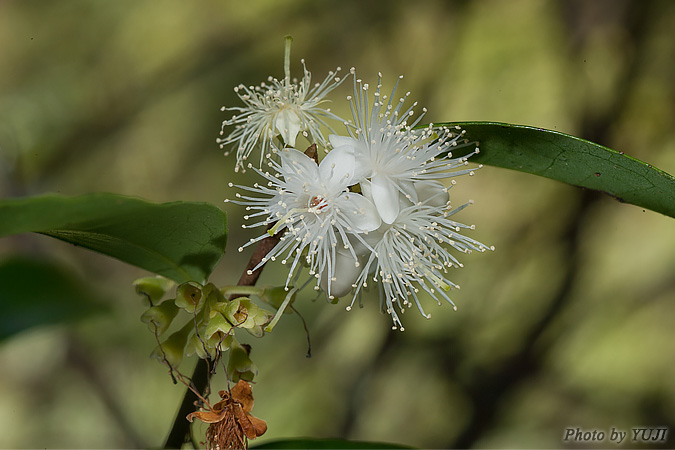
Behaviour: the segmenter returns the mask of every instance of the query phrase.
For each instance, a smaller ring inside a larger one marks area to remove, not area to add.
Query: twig
[[[308,348],[306,356],[307,358],[311,358],[311,346],[310,333],[306,322],[304,318],[300,313],[299,311],[295,309],[292,305],[289,305],[289,308],[298,315],[302,322],[306,335]]]

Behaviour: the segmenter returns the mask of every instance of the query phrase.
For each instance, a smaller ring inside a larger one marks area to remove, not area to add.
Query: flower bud
[[[206,326],[203,337],[208,340],[215,336],[218,338],[223,336],[229,333],[232,328],[232,324],[219,312],[212,311],[212,316]]]
[[[195,282],[190,281],[179,285],[176,291],[176,297],[175,302],[178,307],[185,309],[185,311],[192,314],[200,310],[203,305],[205,300],[205,296],[202,291],[202,286]]]
[[[268,311],[256,306],[258,310],[252,315],[255,326],[261,326],[267,324],[274,315],[272,312]]]
[[[362,269],[359,262],[349,251],[340,249],[336,252],[335,263],[335,268],[334,279],[329,282],[327,270],[323,271],[320,283],[320,287],[331,299],[344,296],[351,291],[358,278]]]
[[[274,124],[283,141],[287,146],[291,147],[295,146],[295,141],[299,132],[301,131],[303,122],[296,109],[287,107],[280,110],[276,115],[274,120]]]
[[[133,282],[137,294],[141,295],[145,299],[144,304],[147,306],[153,306],[165,295],[166,291],[172,287],[174,283],[173,281],[162,277],[147,277],[138,279]]]
[[[237,341],[233,339],[231,344],[229,357],[227,367],[228,378],[233,382],[235,382],[241,379],[248,381],[251,381],[257,373],[257,368],[251,360],[249,356],[250,352],[250,346],[241,344]]]
[[[220,332],[216,332],[208,339],[205,337],[207,333],[205,328],[201,328],[198,336],[196,333],[191,336],[185,350],[185,355],[190,356],[196,353],[200,359],[215,359],[216,348],[223,352],[229,350],[233,338],[232,334],[225,335]]]
[[[264,333],[263,326],[267,325],[275,314],[265,310],[254,304],[252,306],[249,310],[249,320],[252,321],[252,325],[246,328],[247,332],[256,337],[262,337]]]
[[[256,316],[260,313],[260,308],[248,298],[242,298],[240,301],[240,305],[237,313],[239,318],[243,320],[240,326],[242,328],[249,329],[256,325],[255,320]]]
[[[162,362],[166,359],[166,360],[173,368],[177,368],[180,364],[182,360],[189,335],[193,330],[194,324],[189,320],[184,327],[171,335],[156,348],[150,356]]]
[[[250,311],[253,311],[253,314],[257,313],[259,308],[246,297],[239,297],[229,301],[223,302],[213,307],[222,312],[226,319],[234,326],[240,328],[249,328],[254,325],[254,320],[252,316],[250,316]]]
[[[179,310],[174,301],[175,300],[166,300],[160,304],[149,308],[141,317],[141,321],[147,324],[151,332],[155,332],[159,335],[162,335],[169,327]]]
[[[246,313],[243,314],[239,311],[240,307],[240,303],[242,299],[248,299],[245,297],[239,297],[232,300],[226,300],[212,303],[211,306],[210,317],[214,317],[218,313],[222,314],[227,321],[233,326],[237,327],[246,320]]]

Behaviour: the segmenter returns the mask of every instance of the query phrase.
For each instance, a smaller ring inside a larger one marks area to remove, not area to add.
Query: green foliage
[[[81,283],[62,269],[51,263],[26,259],[13,258],[3,261],[0,268],[0,341],[32,327],[60,323],[80,319],[103,310],[104,306],[96,300],[96,296],[83,287]]]
[[[530,173],[586,188],[602,191],[622,201],[646,208],[675,218],[675,177],[639,160],[592,142],[559,132],[527,126],[487,122],[454,122],[440,125],[459,126],[465,130],[467,138],[480,143],[480,153],[471,158],[471,162],[480,163]],[[461,149],[452,155],[459,156],[468,152]]]
[[[225,214],[214,206],[203,203],[174,202],[161,204],[150,203],[142,200],[118,195],[101,193],[72,197],[53,195],[0,200],[0,237],[19,233],[38,232],[107,255],[179,282],[206,280],[225,250],[227,231]]]

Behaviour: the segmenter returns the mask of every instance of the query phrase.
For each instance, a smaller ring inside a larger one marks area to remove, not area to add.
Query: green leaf
[[[193,281],[202,282],[206,280],[225,251],[227,232],[225,213],[213,205],[202,203],[177,202],[158,204],[119,195],[102,193],[71,197],[51,195],[4,200],[0,201],[0,237],[19,233],[34,232],[40,233],[99,252],[179,282]]]
[[[0,263],[0,341],[31,327],[73,321],[101,311],[105,309],[101,303],[95,302],[96,298],[76,279],[55,265],[44,262],[13,258]]]
[[[321,439],[299,438],[297,439],[287,439],[273,440],[258,444],[249,446],[250,449],[411,449],[412,447],[397,444],[374,442],[345,440],[339,439]]]
[[[480,142],[480,153],[472,157],[469,161],[530,173],[586,188],[602,191],[622,201],[655,211],[675,218],[675,177],[648,164],[625,154],[579,138],[559,132],[526,126],[502,123],[480,122],[455,122],[439,125],[458,126],[465,130],[467,139]],[[453,151],[453,156],[463,156],[471,150]]]

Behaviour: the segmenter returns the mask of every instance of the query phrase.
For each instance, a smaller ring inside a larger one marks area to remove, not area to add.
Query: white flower
[[[398,84],[398,80],[389,98],[385,95],[381,95],[381,73],[371,106],[367,94],[369,86],[354,78],[354,97],[348,97],[351,104],[355,129],[348,128],[351,137],[331,135],[329,138],[334,148],[352,148],[356,156],[358,171],[357,178],[364,179],[369,178],[372,183],[372,198],[384,223],[392,224],[399,212],[399,195],[402,194],[414,204],[418,201],[416,183],[469,173],[470,169],[448,173],[447,170],[466,165],[468,156],[452,159],[447,150],[456,145],[463,132],[454,132],[446,127],[434,128],[432,124],[422,129],[413,129],[420,121],[427,109],[411,123],[407,122],[414,114],[415,103],[409,108],[403,111],[403,106],[408,93],[395,104],[393,100]]]
[[[439,296],[455,306],[446,293],[451,288],[460,288],[445,278],[449,267],[462,267],[461,263],[451,254],[445,246],[449,246],[463,253],[469,253],[473,250],[482,251],[495,249],[459,233],[462,228],[475,228],[454,221],[449,218],[469,204],[451,210],[449,201],[442,206],[438,205],[440,199],[447,199],[447,189],[429,189],[433,186],[427,185],[425,193],[437,192],[415,204],[411,204],[401,194],[403,206],[391,224],[383,223],[379,230],[368,235],[367,240],[373,251],[360,256],[366,262],[354,286],[356,290],[351,305],[346,308],[350,310],[362,287],[367,287],[370,279],[380,283],[380,299],[381,307],[392,316],[395,328],[403,329],[397,310],[403,312],[405,307],[411,307],[413,302],[425,317],[430,318],[430,314],[426,314],[420,303],[418,295],[421,288],[440,304]],[[370,194],[368,184],[364,183],[364,194],[368,198]]]
[[[283,264],[291,263],[285,288],[297,282],[299,264],[307,266],[310,274],[316,278],[315,290],[323,289],[330,300],[354,292],[348,311],[371,283],[379,287],[381,307],[392,316],[395,328],[403,329],[399,314],[414,304],[425,317],[431,317],[422,308],[421,297],[428,295],[440,304],[444,300],[455,306],[446,291],[459,287],[447,279],[448,268],[463,266],[450,251],[467,253],[494,249],[462,234],[462,229],[474,229],[450,218],[469,204],[452,209],[447,187],[438,180],[474,172],[467,167],[469,157],[479,152],[478,148],[464,157],[452,158],[450,150],[462,142],[464,132],[458,128],[418,126],[425,112],[413,119],[415,105],[404,107],[408,93],[396,100],[397,81],[389,97],[381,94],[381,74],[371,101],[368,97],[369,86],[354,77],[354,95],[349,97],[354,123],[346,123],[348,136],[329,135],[331,150],[320,163],[294,148],[277,149],[276,142],[292,147],[300,131],[322,146],[327,145],[319,127],[326,124],[324,119],[340,119],[332,113],[319,107],[326,95],[342,82],[331,73],[323,82],[310,89],[310,76],[305,67],[305,76],[299,84],[290,82],[289,51],[287,46],[284,80],[271,79],[257,88],[240,86],[237,90],[247,107],[230,109],[241,113],[222,125],[235,125],[235,131],[220,144],[238,143],[237,168],[241,167],[253,148],[262,143],[261,168],[253,168],[265,179],[265,183],[238,187],[253,195],[238,195],[237,203],[247,206],[246,220],[256,217],[258,222],[243,228],[265,227],[268,231],[249,241],[240,250],[271,235],[281,235],[280,240],[252,271],[279,258]],[[276,154],[268,163],[270,171],[262,171],[263,158]]]
[[[267,226],[276,223],[267,233],[249,241],[246,246],[280,232],[284,233],[279,242],[254,270],[263,265],[266,261],[281,258],[283,263],[292,262],[286,283],[288,287],[300,261],[304,259],[309,267],[310,273],[318,279],[317,286],[323,283],[328,296],[332,296],[332,284],[335,280],[336,256],[338,251],[347,250],[352,256],[354,266],[359,263],[353,248],[353,242],[364,240],[360,234],[376,230],[382,223],[373,203],[362,195],[349,191],[355,171],[355,157],[349,149],[331,150],[318,166],[314,160],[298,150],[288,148],[278,152],[281,162],[269,161],[276,174],[255,170],[267,179],[267,186],[256,184],[252,187],[237,186],[242,189],[268,197],[262,198],[237,195],[242,201],[236,202],[247,206],[246,210],[255,212],[244,217],[248,219],[257,216],[265,217],[262,221],[245,227]],[[327,278],[321,283],[321,277]]]
[[[311,84],[311,75],[302,59],[304,75],[300,81],[290,79],[290,40],[287,39],[285,58],[285,78],[281,80],[271,77],[259,86],[250,86],[240,85],[234,89],[238,96],[244,103],[245,107],[222,107],[223,111],[228,110],[237,112],[230,119],[223,122],[220,134],[224,135],[226,126],[235,126],[234,130],[226,137],[217,139],[221,149],[233,143],[236,147],[237,162],[234,170],[242,168],[253,149],[260,143],[261,150],[259,167],[262,167],[265,156],[269,156],[269,145],[275,137],[280,136],[285,146],[294,147],[297,136],[300,132],[314,142],[326,147],[327,142],[321,131],[321,125],[333,130],[325,120],[329,119],[344,122],[341,118],[321,106],[328,101],[324,97],[344,81],[336,75],[340,68],[335,72],[331,71],[322,83]]]

